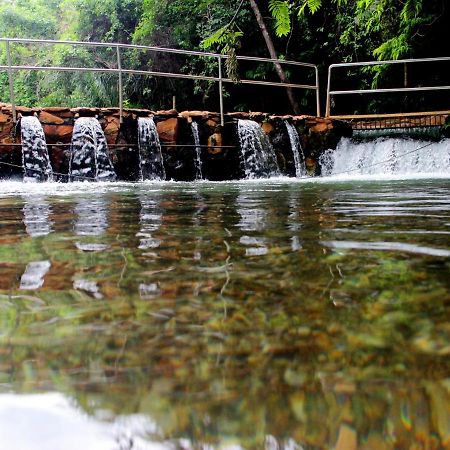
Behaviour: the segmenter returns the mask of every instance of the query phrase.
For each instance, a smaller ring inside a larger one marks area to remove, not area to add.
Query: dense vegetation
[[[415,57],[445,56],[449,53],[445,28],[450,18],[450,9],[443,0],[257,0],[238,1],[226,0],[3,0],[0,6],[0,26],[2,36],[132,43],[200,50],[205,49],[233,54],[268,56],[267,42],[255,18],[255,4],[260,11],[279,59],[292,59],[319,64],[322,84],[325,80],[327,66],[334,62]],[[77,74],[23,71],[15,74],[14,86],[17,104],[26,105],[116,105],[118,101],[117,76],[113,74]],[[177,81],[160,78],[138,77],[125,77],[126,106],[169,107],[175,94],[178,108],[217,108],[217,85],[207,82]],[[28,64],[115,67],[115,49],[88,49],[71,46],[25,46],[14,44],[14,61]],[[217,74],[217,61],[205,58],[191,58],[130,50],[123,54],[123,66],[147,70],[174,71],[212,75]],[[289,110],[288,102],[280,94],[279,89],[245,88],[238,85],[227,85],[227,92],[231,97],[228,109],[243,109]],[[407,77],[409,84],[429,83],[431,75],[410,67],[407,74],[382,66],[358,76],[356,88],[389,83],[402,85]],[[278,81],[281,75],[269,64],[239,64],[231,57],[227,66],[228,73],[235,78],[255,78]],[[303,72],[285,71],[290,81],[311,82],[313,74]],[[0,101],[9,101],[7,73],[0,74]],[[314,92],[302,93],[296,95],[302,110],[314,102]],[[0,45],[0,65],[6,62],[5,46]],[[370,108],[375,109],[377,104],[373,101]],[[434,77],[442,76],[442,69]]]

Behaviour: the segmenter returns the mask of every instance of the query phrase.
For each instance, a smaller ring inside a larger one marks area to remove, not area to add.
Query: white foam
[[[403,138],[379,138],[375,140],[363,141],[357,141],[347,138],[342,138],[336,149],[325,152],[320,159],[323,175],[335,175],[394,176],[427,175],[450,176],[450,139],[444,139],[439,142],[422,141]]]

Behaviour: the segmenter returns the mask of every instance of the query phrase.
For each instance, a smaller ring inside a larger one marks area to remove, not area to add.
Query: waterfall
[[[113,181],[117,178],[114,169],[109,157],[106,139],[100,124],[96,118],[88,117],[77,118],[74,125],[71,148],[70,172],[71,180],[76,181],[81,181],[89,179],[100,181]]]
[[[199,133],[198,127],[198,123],[194,121],[191,122],[191,127],[194,140],[196,156],[195,161],[195,168],[196,172],[195,179],[198,180],[204,179],[203,178],[202,170],[201,151]]]
[[[279,174],[279,170],[276,158],[275,152],[268,138],[258,123],[253,120],[238,120],[238,131],[243,168],[247,179],[265,177]]]
[[[53,177],[47,146],[43,129],[41,124],[37,118],[33,116],[24,116],[21,121],[22,158],[24,171],[24,181],[51,181]]]
[[[305,164],[305,159],[298,132],[294,125],[287,121],[284,121],[289,136],[292,152],[294,157],[295,169],[296,177],[301,177],[307,175]]]
[[[156,126],[152,117],[138,118],[138,132],[139,154],[139,159],[140,177],[141,181],[146,180],[164,180],[166,176],[164,165],[160,141]]]
[[[450,170],[450,139],[445,139],[438,142],[424,141],[402,138],[380,138],[369,141],[357,141],[347,138],[342,138],[335,151],[331,150],[324,153],[320,159],[323,175],[354,174],[352,175],[417,174],[423,173],[432,174],[448,174]]]

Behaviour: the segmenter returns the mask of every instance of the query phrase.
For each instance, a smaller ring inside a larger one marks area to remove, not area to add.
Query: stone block
[[[213,135],[209,136],[208,141],[208,150],[207,148],[208,153],[215,155],[216,154],[222,153],[223,149],[221,148],[223,141],[222,134],[220,133],[214,133]]]
[[[108,144],[115,144],[117,140],[118,135],[120,128],[120,122],[119,118],[113,117],[109,117],[107,118],[106,119],[106,126],[104,129],[105,136]]]
[[[70,143],[72,138],[73,126],[69,125],[56,125],[44,124],[43,128],[47,140],[51,142],[57,142]]]
[[[157,123],[157,129],[159,136],[160,140],[165,143],[176,144],[177,140],[178,132],[178,118],[169,118],[169,119],[161,121]]]
[[[47,124],[60,125],[64,123],[63,119],[57,116],[45,111],[41,111],[39,114],[39,121],[43,124]]]
[[[274,131],[274,125],[269,122],[263,122],[261,126],[264,133],[268,135]]]
[[[0,114],[0,125],[3,124],[8,123],[11,119],[12,118],[8,115],[1,113]]]

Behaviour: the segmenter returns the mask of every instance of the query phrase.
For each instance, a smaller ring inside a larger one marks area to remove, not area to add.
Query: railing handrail
[[[171,78],[199,80],[217,82],[219,83],[220,114],[222,126],[224,122],[223,95],[223,83],[230,83],[234,81],[222,76],[222,61],[229,56],[217,53],[186,50],[173,48],[117,43],[61,40],[30,39],[16,38],[0,38],[0,42],[6,43],[7,59],[7,65],[0,65],[0,70],[7,70],[9,77],[10,98],[12,106],[14,123],[16,120],[16,112],[13,85],[13,72],[21,70],[37,70],[50,71],[115,73],[119,74],[119,102],[120,118],[122,122],[123,109],[122,74],[153,76]],[[74,67],[60,66],[12,65],[11,56],[11,43],[30,44],[59,45],[71,45],[89,47],[101,47],[116,49],[117,68]],[[143,70],[123,69],[121,59],[121,49],[133,49],[200,57],[215,58],[218,62],[218,76],[211,76]],[[311,85],[294,83],[278,82],[245,79],[239,80],[240,84],[245,84],[313,90],[316,90],[316,114],[320,117],[319,83],[318,66],[313,64],[297,61],[267,58],[248,56],[237,56],[237,60],[289,65],[314,69],[315,73],[315,84]]]
[[[450,86],[441,85],[437,86],[422,86],[414,87],[392,88],[361,89],[351,90],[331,90],[331,78],[332,70],[337,68],[354,67],[374,66],[379,65],[389,65],[402,64],[434,62],[450,61],[450,57],[434,57],[432,58],[424,58],[408,59],[394,60],[374,61],[339,63],[331,64],[328,69],[327,93],[326,106],[326,117],[339,117],[337,116],[331,116],[331,96],[336,95],[365,94],[404,92],[432,91],[445,90],[450,90]]]
[[[109,43],[94,41],[82,41],[60,40],[27,39],[19,38],[0,38],[0,42],[4,42],[7,41],[15,43],[40,43],[52,45],[56,44],[69,45],[117,48],[115,47],[130,49],[138,49],[166,53],[182,54],[196,56],[202,56],[226,59],[230,56],[218,53],[188,50],[165,47],[140,45],[136,44]],[[238,55],[237,60],[243,60],[265,62],[275,62],[284,64],[301,66],[313,68],[317,67],[315,64],[289,60]]]

